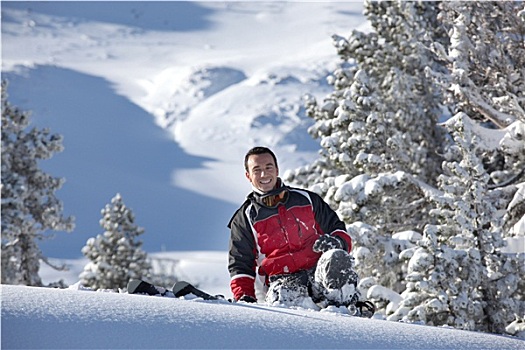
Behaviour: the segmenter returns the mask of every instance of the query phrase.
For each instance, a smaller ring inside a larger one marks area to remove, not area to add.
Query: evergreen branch
[[[511,185],[518,181],[525,173],[525,168],[524,168],[517,174],[512,177],[511,177],[504,182],[497,184],[489,184],[488,187],[490,190]]]
[[[51,263],[47,257],[41,256],[40,257],[41,261],[45,263],[47,265],[58,271],[69,271],[69,269],[65,263],[58,265]]]
[[[462,93],[471,106],[474,108],[488,120],[492,122],[501,129],[504,128],[516,120],[515,116],[498,111],[485,101],[472,81],[469,78],[468,80],[469,89],[461,89]]]

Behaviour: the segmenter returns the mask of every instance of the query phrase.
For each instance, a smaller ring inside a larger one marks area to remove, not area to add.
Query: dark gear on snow
[[[342,239],[338,237],[326,234],[319,237],[315,242],[313,246],[313,251],[316,252],[323,253],[329,250],[334,249],[342,249],[346,250],[346,243]]]
[[[356,316],[371,318],[374,314],[376,309],[373,303],[369,301],[357,301],[355,305],[356,309]]]
[[[240,298],[239,298],[238,302],[239,301],[250,303],[256,303],[257,301],[256,299],[248,295],[245,295]]]
[[[340,249],[334,249],[330,255],[325,254],[320,259],[316,271],[316,281],[320,283],[325,287],[329,289],[335,289],[342,288],[345,284],[352,283],[357,287],[357,282],[358,278],[356,273],[353,269],[353,259],[351,255]]]
[[[355,305],[361,295],[357,289],[358,279],[358,275],[353,269],[353,258],[345,251],[338,249],[334,249],[324,253],[320,258],[316,267],[308,270],[303,270],[296,273],[270,276],[269,281],[269,287],[266,296],[266,302],[272,304],[276,302],[289,305],[300,304],[303,298],[310,297],[312,301],[322,307],[330,305],[339,306],[346,306]]]
[[[313,269],[309,270],[303,270],[296,273],[270,276],[269,281],[269,287],[266,296],[266,301],[270,304],[277,302],[284,304],[293,304],[301,299],[301,297],[305,297],[312,296],[311,290],[313,279]]]
[[[329,305],[343,306],[348,306],[356,303],[360,296],[357,286],[359,281],[359,277],[353,268],[354,264],[354,258],[347,252],[340,249],[326,251],[319,259],[315,273],[315,280],[322,288]]]

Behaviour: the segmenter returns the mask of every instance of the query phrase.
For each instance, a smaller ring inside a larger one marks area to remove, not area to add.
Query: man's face
[[[247,162],[248,170],[245,174],[247,178],[255,188],[263,192],[268,192],[274,189],[277,183],[278,169],[271,154],[262,154],[250,155]]]

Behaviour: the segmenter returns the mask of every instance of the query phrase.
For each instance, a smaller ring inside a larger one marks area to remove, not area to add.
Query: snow
[[[490,129],[476,123],[463,113],[458,113],[458,114],[450,118],[445,122],[441,124],[446,128],[450,128],[461,119],[466,124],[473,134],[481,140],[479,147],[484,150],[494,150],[500,148],[511,154],[521,152],[523,151],[523,145],[520,141],[525,133],[525,124],[518,119],[505,128],[499,129]]]
[[[173,273],[213,294],[222,294],[231,299],[227,266],[228,231],[225,225],[251,188],[243,175],[243,155],[252,145],[269,145],[277,154],[281,172],[307,164],[316,157],[319,146],[306,132],[311,123],[305,116],[302,98],[307,93],[322,99],[330,90],[324,79],[338,61],[330,39],[332,34],[348,35],[353,28],[367,29],[360,2],[18,2],[2,1],[2,78],[9,80],[9,102],[23,110],[31,110],[33,125],[64,135],[64,152],[41,164],[47,172],[66,179],[66,185],[56,194],[63,202],[66,215],[76,216],[76,230],[70,234],[58,233],[55,239],[41,242],[43,253],[70,268],[60,273],[42,265],[41,274],[44,284],[62,279],[72,287],[65,290],[1,285],[3,348],[320,348],[421,349],[477,348],[522,349],[523,341],[508,337],[356,317],[332,309],[321,313],[305,307],[292,309],[249,304],[139,296],[85,290],[75,283],[87,262],[80,253],[87,240],[103,232],[99,225],[100,211],[118,192],[135,214],[138,225],[145,228],[143,248],[153,257],[175,261]],[[363,183],[342,178],[341,198],[363,190]],[[374,296],[396,303],[399,298],[388,290],[373,289]],[[504,133],[492,140],[513,147]],[[375,193],[378,184],[372,183],[363,191]],[[508,130],[522,133],[523,126],[517,124]],[[414,235],[406,232],[399,239]]]
[[[367,295],[376,300],[380,300],[387,301],[392,304],[388,306],[393,310],[396,310],[401,302],[402,298],[399,294],[389,289],[379,285],[373,285],[370,289]]]
[[[392,238],[396,240],[403,241],[412,242],[410,243],[415,243],[422,238],[422,234],[416,231],[409,230],[407,231],[398,232],[392,235]]]
[[[68,289],[59,289],[1,285],[2,311],[2,349],[51,348],[55,349],[102,348],[171,348],[175,349],[202,348],[224,349],[229,348],[290,348],[313,349],[332,348],[385,349],[449,349],[453,348],[484,349],[494,348],[496,343],[498,349],[523,349],[524,341],[515,338],[436,327],[354,317],[334,309],[319,312],[306,307],[286,308],[258,304],[238,303],[232,304],[227,301],[205,301],[190,295],[180,298],[134,295],[104,291],[92,291],[73,283]],[[220,272],[224,267],[225,253],[195,252],[166,252],[161,255],[166,258],[181,259],[183,272],[194,278],[194,282],[207,292],[218,293],[222,291],[215,286],[227,286],[227,272]],[[82,262],[76,260],[77,270]],[[44,276],[52,278],[49,270]],[[389,291],[378,293],[388,295]],[[388,296],[395,301],[395,295]]]

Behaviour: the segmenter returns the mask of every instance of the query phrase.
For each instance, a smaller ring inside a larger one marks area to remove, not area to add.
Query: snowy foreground
[[[287,349],[292,348],[419,349],[525,349],[525,341],[510,337],[463,331],[452,329],[400,323],[375,319],[363,319],[343,314],[338,310],[323,312],[306,309],[290,309],[242,303],[232,304],[226,301],[207,301],[189,296],[184,299],[157,297],[87,290],[76,283],[78,274],[87,261],[83,259],[64,261],[70,269],[66,272],[59,272],[43,266],[40,272],[45,284],[62,279],[71,287],[65,290],[5,285],[1,285],[2,315],[2,349],[19,349],[42,348],[52,349],[105,348],[141,348],[146,349],[169,348],[242,348],[272,348]],[[214,294],[224,294],[227,298],[231,298],[228,285],[229,279],[226,267],[227,252],[167,252],[154,254],[158,258],[169,258],[177,261],[175,274]]]
[[[86,348],[316,348],[421,349],[524,349],[525,342],[507,337],[432,327],[406,324],[370,319],[365,319],[334,313],[287,309],[242,303],[231,304],[226,301],[219,302],[196,299],[191,300],[66,289],[67,290],[2,285],[2,348],[28,349],[33,348],[69,349]]]

